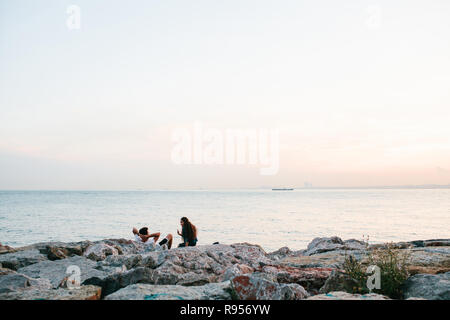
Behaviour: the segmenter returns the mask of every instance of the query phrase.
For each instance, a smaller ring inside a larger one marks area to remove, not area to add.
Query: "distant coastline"
[[[52,192],[139,192],[137,191],[146,192],[163,192],[167,191],[171,192],[192,191],[226,191],[249,190],[265,190],[270,191],[274,189],[284,189],[286,188],[280,188],[265,186],[260,187],[247,187],[225,188],[186,188],[182,189],[160,188],[148,189],[144,188],[128,189],[0,189],[0,192],[24,192],[28,191],[35,192],[46,192],[44,191]],[[326,189],[335,190],[370,189],[450,189],[450,184],[446,185],[435,185],[432,184],[428,185],[409,185],[387,186],[351,186],[347,187],[343,186],[315,186],[307,187],[301,186],[288,188],[285,189],[299,190],[328,190]]]

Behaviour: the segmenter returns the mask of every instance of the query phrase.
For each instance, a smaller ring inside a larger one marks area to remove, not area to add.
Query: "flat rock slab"
[[[18,272],[33,278],[38,278],[49,279],[53,287],[56,288],[62,283],[64,279],[70,275],[66,272],[69,266],[76,266],[80,268],[80,275],[81,283],[89,279],[94,278],[102,279],[108,276],[109,274],[114,272],[114,269],[108,270],[96,270],[97,263],[84,257],[79,256],[75,256],[66,259],[53,261],[44,261],[19,269]]]
[[[21,290],[32,288],[39,289],[49,289],[53,287],[48,279],[34,279],[22,274],[12,271],[8,273],[0,274],[0,293],[6,293]]]
[[[0,255],[0,264],[4,268],[8,268],[13,270],[17,270],[20,268],[47,260],[47,256],[43,254],[37,249],[32,249],[28,250],[23,250],[4,254]]]
[[[345,258],[345,256],[339,252],[332,251],[334,252],[328,252],[314,255],[310,256],[305,256],[287,257],[283,259],[278,262],[279,264],[293,267],[306,268],[322,267],[323,268],[342,268]]]
[[[88,285],[89,286],[82,286],[77,289],[62,289],[64,288],[46,290],[32,289],[20,291],[11,292],[11,293],[0,294],[0,300],[99,300],[101,296],[101,289],[100,287]]]
[[[163,285],[141,284],[135,284],[119,290],[105,297],[105,300],[231,300],[230,287],[230,281],[225,281],[227,282],[207,284],[202,286],[193,286],[189,287],[177,285]]]
[[[441,246],[439,247],[434,247],[416,248],[409,250],[410,256],[408,264],[413,266],[434,267],[443,267],[450,268],[450,246]]]

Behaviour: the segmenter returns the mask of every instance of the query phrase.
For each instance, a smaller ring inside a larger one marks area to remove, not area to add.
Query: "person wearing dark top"
[[[196,246],[197,240],[198,242],[197,235],[197,230],[195,226],[185,217],[181,217],[180,224],[182,228],[182,231],[177,230],[178,236],[179,234],[182,238],[183,243],[180,243],[178,247]]]

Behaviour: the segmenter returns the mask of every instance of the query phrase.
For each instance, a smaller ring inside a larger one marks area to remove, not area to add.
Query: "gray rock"
[[[0,263],[3,268],[8,268],[13,270],[17,270],[23,267],[41,262],[47,260],[47,256],[40,253],[40,251],[36,249],[32,249],[28,250],[23,250],[19,251],[0,255]]]
[[[450,247],[450,239],[434,239],[430,240],[427,240],[423,241],[425,247],[426,247],[445,246]]]
[[[47,255],[49,260],[58,260],[66,258],[71,256],[78,255],[82,255],[86,248],[92,243],[89,241],[83,241],[79,242],[71,242],[67,243],[63,242],[46,242],[38,243],[28,246],[20,248],[23,250],[35,249],[39,250],[42,254]]]
[[[80,275],[81,283],[89,279],[94,278],[102,279],[106,277],[110,274],[116,272],[116,268],[104,268],[100,270],[97,269],[97,263],[84,257],[78,256],[74,256],[66,259],[54,261],[45,261],[41,262],[21,268],[17,271],[19,272],[33,278],[38,278],[49,279],[53,287],[57,288],[69,274],[66,273],[69,266],[78,266],[80,269]]]
[[[26,290],[16,291],[11,292],[7,293],[0,293],[0,300],[99,300],[101,296],[101,288],[94,286],[81,286],[80,288],[74,289],[38,289],[34,288]]]
[[[95,285],[101,287],[103,295],[108,295],[118,290],[133,284],[140,283],[155,283],[154,277],[154,273],[152,269],[143,267],[138,267],[136,268],[122,272],[117,272],[109,275],[105,277],[92,277],[88,279],[83,282],[84,285]]]
[[[124,267],[129,270],[135,267],[140,266],[142,265],[143,255],[137,254],[129,254],[127,255],[112,255],[108,256],[105,260],[99,263],[99,265],[118,267],[120,268]]]
[[[311,243],[308,244],[307,249],[303,254],[308,256],[313,255],[320,253],[337,250],[362,250],[366,249],[366,244],[362,241],[352,239],[344,241],[340,238],[335,236],[331,237],[317,238],[313,239]]]
[[[352,293],[354,288],[359,286],[358,282],[346,274],[338,270],[333,270],[332,272],[319,291],[320,294],[327,293],[335,291],[339,291]]]
[[[309,256],[303,256],[287,257],[277,262],[280,264],[293,267],[304,268],[342,268],[345,259],[344,255],[337,251],[332,251],[328,252],[322,253]],[[355,252],[353,250],[352,254]]]
[[[418,274],[411,277],[407,279],[403,285],[403,293],[405,299],[412,298],[421,298],[431,300],[450,300],[450,272],[445,273],[433,275],[429,274]]]
[[[231,247],[236,251],[235,257],[242,261],[240,263],[246,264],[254,268],[257,268],[267,264],[271,264],[272,263],[271,259],[267,256],[266,252],[258,245],[251,244],[245,243],[241,243],[239,244],[232,244]]]
[[[409,256],[408,263],[409,265],[429,267],[437,266],[442,267],[446,267],[450,268],[450,247],[425,247],[423,248],[417,248],[409,250],[410,258]]]
[[[293,251],[292,251],[287,247],[283,247],[273,252],[267,254],[267,258],[268,257],[273,260],[279,260],[293,255]]]
[[[225,281],[230,280],[235,277],[240,275],[249,274],[254,272],[254,268],[244,264],[236,264],[227,268],[221,277],[221,281]]]
[[[0,242],[0,254],[11,253],[9,252],[14,252],[17,250],[9,246],[5,245],[2,245]]]
[[[378,294],[373,293],[369,294],[353,294],[345,292],[341,292],[337,291],[338,292],[332,292],[325,294],[321,294],[313,296],[307,298],[307,300],[391,300],[391,299],[385,296]]]
[[[142,243],[126,239],[105,239],[107,240],[102,240],[94,242],[94,244],[105,244],[109,246],[111,246],[117,249],[119,254],[122,255],[127,255],[140,253],[144,253],[149,250],[148,249],[149,246]]]
[[[324,285],[326,281],[330,276],[333,270],[329,268],[298,268],[280,265],[268,265],[260,269],[262,273],[270,275],[274,277],[278,283],[284,283],[286,284],[295,283],[300,285],[307,290],[310,294],[317,294],[320,288]]]
[[[119,250],[115,247],[111,245],[104,243],[97,243],[92,245],[87,248],[83,255],[88,258],[95,261],[100,261],[104,260],[108,256],[114,255],[112,256],[114,256],[119,254]]]
[[[202,286],[193,286],[189,287],[177,285],[162,285],[140,284],[131,285],[105,297],[105,300],[231,300],[230,287],[230,283],[228,280],[227,282],[206,284]]]
[[[41,289],[50,289],[52,286],[49,280],[45,279],[34,279],[22,274],[16,272],[12,272],[4,275],[0,275],[0,293],[6,293],[21,290],[32,288],[43,290]]]
[[[182,248],[176,248],[168,251],[154,252],[147,253],[142,255],[142,260],[138,265],[154,269],[153,276],[153,284],[168,285],[173,285],[198,286],[208,283],[221,281],[226,270],[236,264],[247,265],[251,268],[259,267],[265,263],[271,263],[270,259],[266,257],[266,253],[258,246],[247,244],[235,244],[230,246],[226,245],[212,245]]]
[[[308,292],[300,285],[296,284],[281,284],[273,280],[270,275],[258,273],[252,273],[254,274],[244,275],[236,277],[231,280],[231,285],[233,297],[240,300],[297,300],[304,299],[309,296]]]
[[[163,264],[167,256],[168,251],[153,251],[155,252],[146,253],[141,255],[142,259],[139,265],[154,269],[158,267]]]

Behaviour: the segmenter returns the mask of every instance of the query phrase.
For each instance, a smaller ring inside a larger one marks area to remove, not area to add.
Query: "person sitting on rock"
[[[157,242],[160,236],[160,232],[149,234],[148,228],[146,227],[141,228],[139,231],[134,227],[132,231],[135,237],[135,241],[140,242],[147,244],[152,244],[162,246],[166,243],[169,250],[170,249],[172,245],[173,238],[172,234],[169,233],[165,238],[158,243]],[[148,239],[153,238],[153,241]]]
[[[198,242],[197,235],[197,230],[195,226],[186,217],[182,217],[180,221],[180,224],[182,228],[182,232],[178,231],[177,229],[177,234],[181,236],[183,242],[179,244],[178,248],[179,247],[196,246],[197,240]]]

